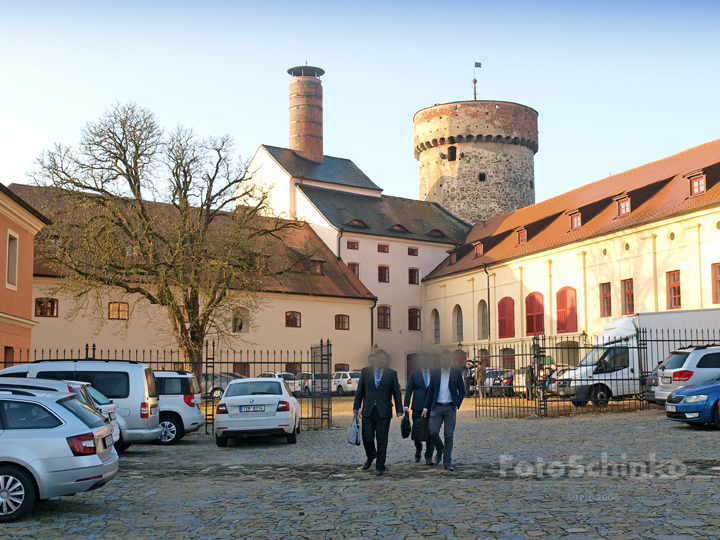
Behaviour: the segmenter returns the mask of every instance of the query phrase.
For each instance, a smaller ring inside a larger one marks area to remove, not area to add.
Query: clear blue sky
[[[115,101],[133,100],[154,111],[167,128],[182,123],[205,135],[230,133],[243,156],[250,157],[260,143],[287,146],[288,68],[305,62],[325,68],[325,153],[351,159],[389,194],[418,197],[417,164],[412,154],[413,115],[417,110],[437,103],[471,98],[472,63],[479,60],[479,98],[515,101],[539,110],[540,149],[535,162],[538,200],[720,137],[720,39],[717,33],[720,1],[548,1],[360,2],[216,2],[129,2],[28,2],[0,1],[0,182],[25,182],[35,156],[55,142],[76,144],[81,127]]]

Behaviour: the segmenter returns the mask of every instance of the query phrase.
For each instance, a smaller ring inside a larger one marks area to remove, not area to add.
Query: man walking
[[[392,415],[392,400],[394,400],[396,411],[398,417],[403,416],[402,397],[396,372],[387,366],[389,358],[385,350],[378,350],[374,355],[374,365],[363,368],[358,385],[353,407],[355,415],[362,409],[362,437],[367,458],[362,470],[368,470],[376,459],[376,472],[379,477],[387,471],[385,466],[389,431]]]
[[[529,401],[534,399],[535,385],[535,371],[534,367],[531,362],[525,369],[526,395],[526,399]]]
[[[465,386],[465,394],[470,397],[471,394],[471,389],[473,374],[473,362],[467,361],[464,368],[463,373],[464,382]]]
[[[486,368],[485,363],[481,359],[478,363],[475,373],[475,377],[476,391],[481,399],[485,396]]]
[[[427,390],[430,384],[431,360],[430,356],[426,353],[421,353],[419,360],[419,367],[410,373],[406,389],[404,404],[404,412],[412,411],[412,420],[414,425],[421,418],[427,394]],[[433,441],[428,432],[428,437],[426,441],[425,460],[428,465],[434,465],[432,458],[434,447]],[[415,462],[420,462],[422,455],[423,445],[422,441],[415,440]]]
[[[438,464],[443,461],[445,469],[451,471],[455,470],[452,464],[453,437],[456,424],[456,412],[460,407],[465,396],[465,387],[463,383],[461,369],[452,366],[452,354],[446,350],[441,354],[440,369],[432,372],[422,416],[429,417],[429,430],[437,451],[433,463]],[[439,437],[440,429],[444,426],[443,440]]]

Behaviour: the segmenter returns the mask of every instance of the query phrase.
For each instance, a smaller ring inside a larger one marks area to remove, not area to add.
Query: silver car
[[[111,428],[102,416],[79,401],[74,394],[53,392],[37,396],[27,390],[0,390],[0,522],[14,521],[26,515],[37,501],[86,491],[100,487],[116,476],[118,469],[118,456],[114,449]]]
[[[229,383],[235,379],[244,378],[246,376],[233,372],[223,372],[219,373],[203,373],[201,376],[203,395],[211,398],[218,399],[222,396]]]
[[[659,367],[657,375],[659,383],[655,388],[655,402],[659,405],[665,405],[668,396],[674,391],[680,388],[706,382],[720,376],[720,345],[708,345],[706,346],[693,346],[685,347],[671,353]]]

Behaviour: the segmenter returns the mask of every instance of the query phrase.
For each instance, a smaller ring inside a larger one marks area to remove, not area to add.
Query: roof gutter
[[[344,228],[341,227],[339,230],[338,240],[337,251],[337,259],[341,261],[342,261],[341,252],[341,240],[344,233]]]

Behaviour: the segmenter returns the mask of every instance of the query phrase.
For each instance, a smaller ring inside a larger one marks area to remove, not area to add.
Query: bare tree
[[[233,309],[239,305],[253,311],[268,283],[278,283],[288,274],[304,273],[310,249],[293,241],[302,224],[270,215],[268,189],[249,173],[245,163],[235,160],[230,137],[199,139],[188,129],[179,127],[167,134],[160,128],[154,114],[132,103],[114,105],[99,120],[84,127],[78,149],[57,145],[37,158],[38,172],[33,175],[36,184],[44,187],[35,203],[55,222],[46,231],[36,250],[41,261],[62,275],[61,289],[74,295],[78,308],[94,310],[99,325],[103,322],[108,291],[120,292],[131,301],[130,313],[138,302],[166,308],[168,321],[177,345],[199,375],[204,342],[210,333],[224,334],[230,330]]]

